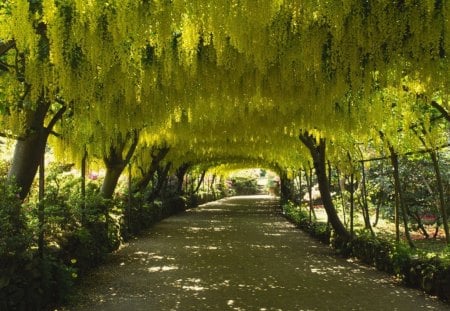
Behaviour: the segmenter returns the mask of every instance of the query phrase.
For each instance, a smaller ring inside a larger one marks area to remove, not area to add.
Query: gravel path
[[[120,251],[110,257],[107,263],[85,278],[78,291],[77,304],[63,309],[76,311],[89,310],[249,310],[450,310],[450,306],[428,297],[417,291],[395,285],[391,277],[351,261],[335,257],[329,248],[311,239],[288,222],[277,213],[277,201],[268,196],[235,197],[211,203],[164,220]]]

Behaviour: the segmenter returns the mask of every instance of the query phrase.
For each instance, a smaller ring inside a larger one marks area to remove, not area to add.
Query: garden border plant
[[[167,217],[194,207],[213,198],[203,195],[193,199],[193,194],[187,206],[188,198],[170,191],[164,196],[149,202],[136,193],[130,202],[125,188],[119,189],[120,195],[110,200],[105,200],[101,195],[98,181],[91,181],[86,184],[85,200],[82,200],[77,177],[72,174],[63,174],[58,167],[52,167],[46,179],[47,189],[44,201],[45,222],[43,227],[46,233],[43,251],[39,251],[37,244],[40,228],[37,210],[38,202],[34,191],[26,202],[22,202],[17,196],[17,188],[3,178],[0,182],[0,193],[2,197],[0,204],[0,272],[0,310],[47,310],[69,300],[76,280],[90,270],[104,262],[108,254],[116,250],[123,243]],[[104,205],[108,203],[108,219],[105,220]],[[132,207],[131,214],[129,207],[130,203]]]

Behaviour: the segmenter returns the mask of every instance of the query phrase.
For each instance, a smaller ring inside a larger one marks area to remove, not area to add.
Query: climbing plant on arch
[[[208,160],[220,157],[221,162],[237,157],[253,159],[255,155],[284,169],[295,168],[312,159],[324,161],[329,150],[339,159],[337,144],[347,135],[364,144],[381,132],[399,150],[419,144],[405,129],[416,123],[428,122],[436,112],[447,116],[450,109],[447,92],[450,80],[448,58],[450,48],[449,29],[450,2],[437,0],[415,1],[322,1],[318,0],[200,1],[113,0],[109,1],[56,0],[8,0],[0,4],[0,120],[4,134],[19,139],[9,176],[22,186],[21,198],[26,196],[44,151],[48,136],[56,136],[50,143],[60,157],[80,163],[87,151],[90,158],[110,159],[120,139],[138,131],[137,151],[163,143],[170,147],[168,158],[181,165],[187,158]],[[448,137],[448,121],[427,134],[430,144]],[[337,221],[332,226],[343,235],[347,235]],[[133,160],[133,156],[121,149],[123,159]],[[314,159],[315,148],[322,145],[320,157]],[[418,112],[418,98],[428,109]],[[400,126],[405,134],[400,139],[397,135]]]

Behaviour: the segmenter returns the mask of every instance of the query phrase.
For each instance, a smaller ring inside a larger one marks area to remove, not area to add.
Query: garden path
[[[289,223],[280,215],[278,201],[268,196],[254,196],[229,198],[207,204],[169,218],[156,225],[146,233],[109,258],[107,263],[86,276],[78,290],[77,303],[64,309],[77,311],[94,310],[259,310],[450,310],[450,306],[444,304],[417,291],[396,285],[392,277],[350,260],[336,257],[331,249],[312,239]]]

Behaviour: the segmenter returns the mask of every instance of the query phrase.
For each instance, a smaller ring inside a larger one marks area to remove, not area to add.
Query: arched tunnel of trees
[[[97,1],[67,0],[8,0],[0,2],[0,146],[1,154],[0,243],[0,310],[38,310],[66,299],[75,280],[102,261],[107,254],[144,229],[169,215],[227,195],[263,191],[280,197],[283,214],[300,227],[332,245],[344,256],[353,256],[445,300],[450,298],[450,235],[449,231],[450,193],[450,105],[449,100],[450,2],[439,0],[324,1],[320,0],[231,0],[193,1],[121,0]],[[232,172],[250,168],[261,168],[236,177]]]

